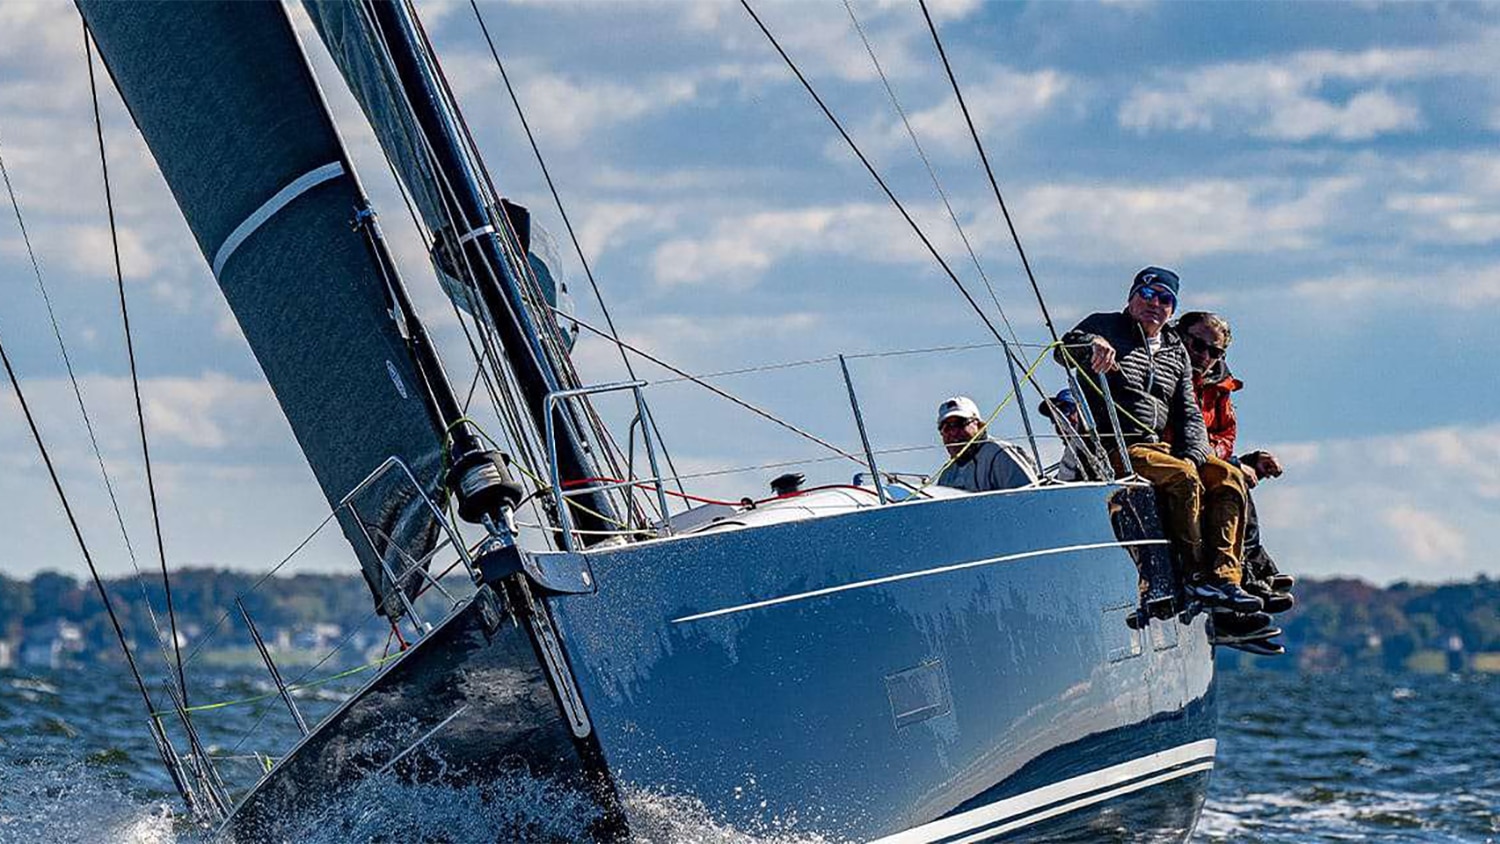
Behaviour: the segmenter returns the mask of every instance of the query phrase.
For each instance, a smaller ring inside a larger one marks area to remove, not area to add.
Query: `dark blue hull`
[[[1074,486],[968,496],[625,546],[575,556],[543,555],[550,564],[586,566],[592,591],[549,595],[532,583],[545,623],[488,623],[525,605],[514,585],[459,612],[319,729],[245,801],[230,828],[284,816],[311,799],[306,784],[344,782],[380,768],[419,778],[432,774],[431,758],[462,768],[468,781],[525,759],[529,769],[582,782],[612,808],[611,793],[640,790],[697,798],[717,820],[747,832],[789,829],[837,840],[908,842],[1011,840],[1185,840],[1198,817],[1214,756],[1213,665],[1202,619],[1145,618],[1145,602],[1171,599],[1176,588],[1148,489]],[[629,802],[603,825],[629,823]],[[378,745],[369,740],[375,720],[387,724]],[[524,684],[526,693],[500,692],[500,682]]]

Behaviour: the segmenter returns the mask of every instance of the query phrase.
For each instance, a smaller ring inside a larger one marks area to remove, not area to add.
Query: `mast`
[[[404,2],[345,0],[341,2],[308,2],[304,5],[418,205],[435,242],[435,262],[474,286],[505,353],[537,433],[548,429],[544,399],[550,393],[573,386],[564,382],[563,368],[546,342],[544,325],[551,325],[551,315],[535,313],[530,304],[524,266],[528,236],[523,217],[487,202],[487,182],[471,163],[472,151],[409,7]],[[565,402],[554,410],[559,474],[564,484],[597,478],[592,449],[574,412]],[[583,531],[608,532],[617,527],[611,503],[602,492],[569,496],[581,503],[574,520]],[[585,532],[585,543],[600,536]]]

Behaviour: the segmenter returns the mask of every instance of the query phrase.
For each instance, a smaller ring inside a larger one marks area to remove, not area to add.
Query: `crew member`
[[[1054,476],[1057,480],[1068,482],[1092,480],[1104,480],[1105,474],[1100,459],[1092,449],[1088,438],[1092,432],[1083,416],[1072,390],[1065,388],[1050,398],[1044,398],[1038,409],[1041,414],[1050,420],[1063,446],[1062,456],[1056,468]]]
[[[978,492],[1023,487],[1037,482],[1039,474],[1032,461],[1015,444],[985,437],[985,424],[974,401],[966,396],[955,396],[941,403],[938,410],[938,429],[950,458],[936,481],[938,485]]]
[[[1242,469],[1247,490],[1247,496],[1242,583],[1247,590],[1263,599],[1267,612],[1282,612],[1294,606],[1294,600],[1287,590],[1294,581],[1287,575],[1280,574],[1273,560],[1261,543],[1259,525],[1253,498],[1249,493],[1262,480],[1280,476],[1284,470],[1278,458],[1270,452],[1259,450],[1236,456],[1237,422],[1232,396],[1244,383],[1230,373],[1226,355],[1233,338],[1228,321],[1215,313],[1194,311],[1182,314],[1174,329],[1185,341],[1194,370],[1194,385],[1210,442],[1216,455]]]
[[[1118,437],[1111,422],[1110,410],[1097,390],[1085,396],[1119,471],[1126,467],[1118,449],[1122,439],[1131,469],[1154,485],[1163,506],[1167,532],[1189,572],[1188,592],[1206,604],[1247,612],[1260,611],[1263,601],[1241,588],[1243,525],[1246,501],[1243,473],[1236,467],[1212,455],[1202,415],[1193,388],[1191,363],[1181,338],[1163,329],[1175,310],[1181,281],[1174,271],[1148,266],[1133,277],[1124,311],[1093,313],[1063,337],[1057,359],[1078,369],[1081,378],[1106,377],[1123,431]]]

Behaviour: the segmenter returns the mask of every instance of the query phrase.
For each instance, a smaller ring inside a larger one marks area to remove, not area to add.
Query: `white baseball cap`
[[[982,419],[977,403],[967,396],[954,396],[944,401],[939,405],[937,421],[939,425],[945,420],[955,416],[972,419]]]

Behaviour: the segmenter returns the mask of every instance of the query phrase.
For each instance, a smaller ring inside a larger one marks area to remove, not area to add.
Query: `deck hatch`
[[[951,712],[951,699],[946,672],[941,659],[933,659],[914,667],[886,676],[885,681],[895,725],[898,729]]]
[[[1164,651],[1178,646],[1180,640],[1179,627],[1174,617],[1163,621],[1155,621],[1150,626],[1152,644],[1155,651]]]
[[[1143,642],[1139,631],[1129,623],[1129,619],[1136,609],[1136,604],[1128,603],[1112,607],[1108,607],[1103,610],[1103,638],[1108,662],[1114,663],[1140,656],[1143,652]]]

